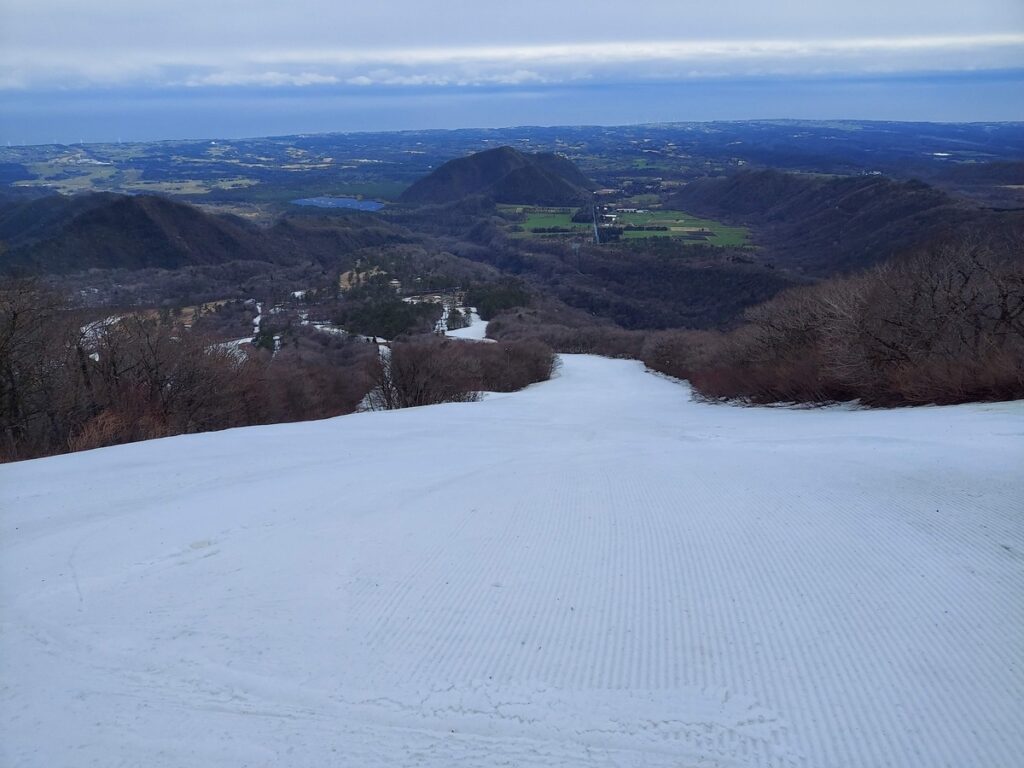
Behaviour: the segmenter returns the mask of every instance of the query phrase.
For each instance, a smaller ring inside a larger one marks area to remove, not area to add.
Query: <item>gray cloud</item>
[[[962,3],[910,0],[864,0],[860,2],[727,0],[702,5],[662,0],[636,5],[571,0],[488,3],[452,0],[442,3],[385,0],[362,4],[298,0],[288,3],[182,0],[172,6],[110,0],[98,4],[72,0],[0,0],[0,89],[83,88],[94,86],[171,87],[434,86],[524,85],[581,82],[651,81],[727,77],[1008,69],[1024,67],[1024,4],[1017,0],[980,0],[966,10]]]

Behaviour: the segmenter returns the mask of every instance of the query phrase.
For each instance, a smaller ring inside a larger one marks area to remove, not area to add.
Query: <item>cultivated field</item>
[[[645,372],[636,362],[567,355],[556,380],[482,401],[174,438],[0,466],[0,764],[13,766],[524,766],[1012,768],[1024,752],[1022,651],[1024,403],[896,410],[738,408],[692,403],[686,386]]]
[[[513,214],[523,215],[526,219],[518,225],[522,231],[512,233],[514,237],[563,236],[569,233],[542,233],[534,230],[553,229],[569,230],[573,233],[584,235],[592,232],[592,224],[573,222],[572,217],[577,209],[561,207],[547,207],[504,205],[499,205],[498,209],[503,212]]]
[[[696,217],[682,211],[654,209],[641,212],[620,213],[616,222],[618,226],[667,227],[663,230],[624,231],[623,238],[664,237],[698,237],[709,244],[721,246],[741,246],[749,244],[749,233],[746,227],[731,227],[714,220]]]
[[[721,246],[749,246],[749,233],[746,227],[731,227],[714,220],[698,218],[682,211],[654,209],[631,212],[618,212],[614,223],[616,227],[645,227],[637,230],[626,229],[622,234],[622,238],[674,237]],[[523,215],[525,220],[517,225],[522,229],[512,233],[516,237],[564,237],[572,235],[589,236],[592,232],[592,224],[571,221],[578,209],[568,208],[500,205],[499,209],[505,212]]]

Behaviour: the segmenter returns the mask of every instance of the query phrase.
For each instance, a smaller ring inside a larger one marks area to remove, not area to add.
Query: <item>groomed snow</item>
[[[7,766],[619,766],[902,767],[1011,768],[1024,756],[1024,403],[888,411],[748,409],[690,403],[685,386],[645,372],[638,363],[567,355],[557,380],[479,402],[179,437],[0,467],[0,764]]]
[[[446,331],[446,335],[453,338],[478,341],[494,341],[486,338],[486,330],[489,323],[481,319],[474,308],[469,308],[471,325],[459,329]]]

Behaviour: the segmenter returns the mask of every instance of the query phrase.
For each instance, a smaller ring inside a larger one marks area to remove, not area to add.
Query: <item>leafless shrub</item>
[[[1021,373],[1024,363],[1024,254],[1001,251],[986,243],[960,240],[878,269],[861,278],[850,281],[845,296],[834,297],[831,303],[833,317],[823,333],[823,346],[831,364],[833,375],[867,402],[882,404],[944,403],[1021,397]]]
[[[699,365],[685,364],[696,390],[708,398],[737,398],[753,402],[795,401],[816,402],[858,398],[869,405],[896,405],[1024,398],[1024,257],[1018,243],[961,240],[939,246],[857,276],[787,292],[747,312],[747,324],[719,342]]]
[[[61,300],[31,284],[9,286],[0,292],[0,460],[9,461],[178,434],[207,431],[237,426],[326,417],[353,411],[371,386],[367,368],[373,353],[364,344],[342,340],[293,339],[293,345],[275,355],[263,350],[242,351],[211,342],[208,337],[156,319],[133,315],[89,325],[62,309]]]
[[[80,451],[167,436],[174,433],[150,409],[122,406],[101,411],[96,415],[88,420],[68,438],[68,451]]]
[[[531,340],[539,342],[558,352],[570,354],[592,354],[617,358],[639,358],[646,336],[644,332],[624,330],[620,328],[601,326],[572,327],[563,325],[542,323],[519,324],[514,315],[500,315],[488,325],[488,335],[502,341],[520,341]]]
[[[486,344],[440,339],[394,342],[382,355],[375,371],[375,386],[369,397],[371,408],[380,410],[401,408],[449,402],[469,402],[478,399],[481,391],[515,391],[533,383],[549,379],[555,368],[555,358],[550,348],[536,341]]]
[[[651,333],[644,341],[640,357],[647,367],[680,379],[689,379],[698,371],[706,367],[711,356],[721,348],[723,333],[709,331],[672,330]]]
[[[265,360],[250,379],[253,383],[251,398],[257,405],[258,423],[272,423],[331,417],[353,412],[373,385],[372,372],[375,362],[373,345],[348,343],[349,349],[342,355],[302,350],[284,349],[278,354]]]
[[[537,340],[488,344],[472,344],[460,351],[476,361],[479,371],[478,388],[487,391],[511,392],[519,390],[531,384],[550,379],[556,369],[557,359],[549,346]]]
[[[0,287],[0,458],[9,460],[24,455],[34,455],[52,443],[60,443],[71,421],[80,418],[82,390],[76,379],[75,370],[87,362],[81,352],[77,324],[71,314],[65,311],[60,297],[36,281],[11,281]]]
[[[98,407],[120,411],[130,409],[129,415],[155,424],[143,438],[155,433],[175,434],[203,431],[237,425],[242,420],[239,412],[242,362],[226,350],[209,344],[203,337],[176,329],[171,325],[137,316],[130,316],[103,328],[89,347],[97,360],[86,372]]]
[[[461,341],[439,340],[395,342],[384,353],[378,363],[374,374],[376,385],[370,395],[370,404],[373,409],[386,410],[454,402],[471,402],[479,398],[476,385],[480,378],[479,366],[460,348],[464,345]]]

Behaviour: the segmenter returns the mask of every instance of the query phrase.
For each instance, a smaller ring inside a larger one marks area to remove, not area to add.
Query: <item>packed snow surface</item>
[[[885,411],[760,409],[694,404],[684,385],[645,372],[638,363],[568,355],[556,380],[484,401],[173,438],[0,467],[0,764],[7,766],[676,766],[1011,768],[1024,756],[1024,403]]]
[[[489,323],[481,319],[474,308],[469,308],[470,316],[470,325],[459,329],[446,331],[446,335],[450,337],[476,341],[493,341],[486,338],[486,330]]]

